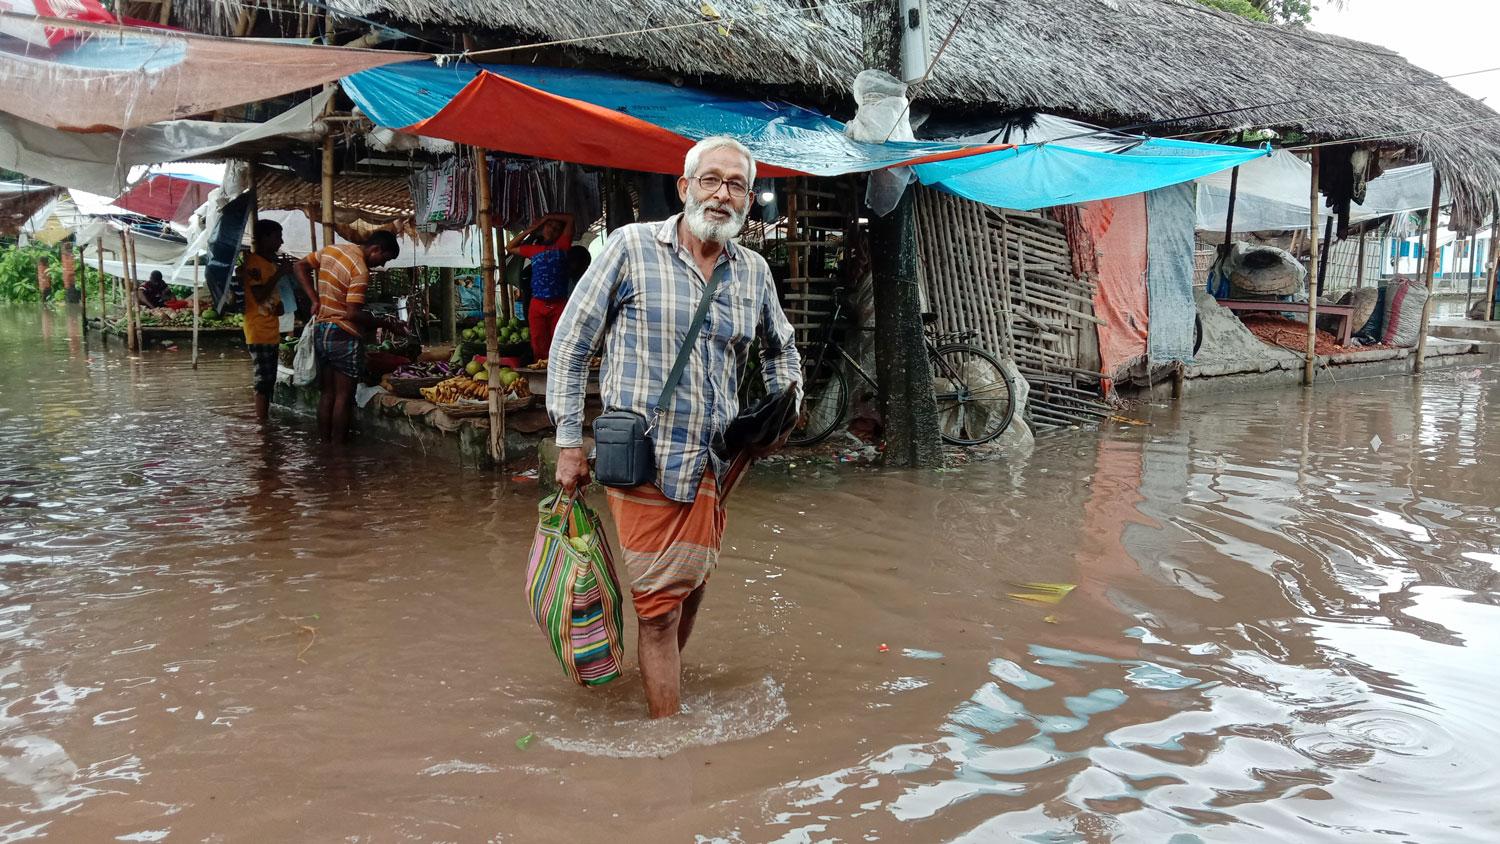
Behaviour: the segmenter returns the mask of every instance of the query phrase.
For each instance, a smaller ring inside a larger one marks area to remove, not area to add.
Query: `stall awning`
[[[1029,144],[968,159],[919,165],[915,168],[918,178],[925,184],[995,207],[1026,210],[1132,195],[1186,182],[1267,156],[1270,151],[1170,140],[1144,139],[1111,151],[1076,147],[1061,143]]]
[[[182,32],[79,23],[48,18],[25,18],[68,28],[81,37],[61,44],[55,52],[29,45],[23,52],[0,52],[0,90],[6,91],[0,110],[51,128],[88,132],[129,129],[301,91],[371,67],[409,60],[422,54],[329,47],[272,41],[206,36]],[[12,13],[0,11],[0,16],[17,17]]]
[[[114,201],[115,205],[142,216],[184,224],[188,222],[195,211],[207,201],[210,193],[219,186],[220,181],[190,172],[173,173],[159,172],[147,175]]]
[[[1004,145],[973,146],[940,142],[859,143],[843,135],[843,124],[816,112],[784,103],[731,99],[700,90],[585,70],[501,65],[460,64],[442,67],[426,62],[412,62],[360,72],[342,82],[361,110],[377,125],[515,154],[647,172],[679,174],[686,151],[698,140],[713,135],[733,135],[751,149],[764,176],[812,175],[831,176],[1002,149]]]
[[[731,135],[749,146],[769,177],[794,173],[829,176],[912,164],[923,183],[993,206],[1023,210],[1134,194],[1185,182],[1267,155],[1266,151],[1170,140],[1130,139],[1124,143],[1072,142],[1022,145],[943,141],[860,143],[845,137],[843,123],[815,111],[784,103],[734,99],[696,89],[578,69],[466,64],[442,67],[421,61],[363,71],[343,81],[345,89],[373,122],[391,128],[517,154],[675,175],[691,142],[712,135]]]
[[[311,144],[317,137],[314,126],[335,90],[330,88],[263,123],[221,123],[198,120],[167,121],[123,132],[77,133],[53,129],[0,112],[0,166],[48,183],[112,197],[125,190],[132,167],[209,156],[233,158],[289,139]]]
[[[1286,150],[1278,150],[1272,156],[1252,162],[1242,168],[1237,182],[1234,221],[1235,232],[1307,229],[1310,221],[1309,196],[1311,169],[1309,162]],[[1350,221],[1359,222],[1399,213],[1427,209],[1431,202],[1433,171],[1430,162],[1392,169],[1367,183],[1365,201],[1351,206]],[[1197,227],[1201,230],[1224,232],[1231,181],[1228,172],[1197,179]],[[1319,201],[1320,221],[1328,214],[1326,203]],[[1441,202],[1445,205],[1449,200],[1445,189]]]

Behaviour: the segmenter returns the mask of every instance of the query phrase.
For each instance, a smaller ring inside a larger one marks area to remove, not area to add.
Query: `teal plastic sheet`
[[[742,141],[761,162],[821,177],[883,169],[927,157],[983,148],[980,144],[932,141],[861,143],[844,136],[844,123],[815,111],[782,102],[725,97],[708,91],[587,70],[463,63],[441,67],[429,62],[410,62],[366,70],[343,79],[344,89],[377,125],[420,132],[420,124],[446,110],[464,108],[463,89],[485,70],[557,96],[621,112],[693,140],[724,134]],[[922,183],[992,206],[1024,210],[1130,195],[1185,182],[1256,159],[1269,151],[1169,140],[1145,139],[1110,150],[1077,148],[1064,141],[982,152],[912,167]],[[464,116],[475,121],[546,119],[546,115],[478,114]]]
[[[1172,140],[1144,139],[1137,145],[1114,152],[1068,147],[1065,142],[1023,146],[960,159],[917,165],[913,168],[922,183],[987,205],[1018,210],[1028,210],[1131,195],[1186,182],[1268,155],[1269,149],[1250,149]]]

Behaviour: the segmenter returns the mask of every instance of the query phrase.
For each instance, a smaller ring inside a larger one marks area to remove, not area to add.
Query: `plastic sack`
[[[317,381],[318,371],[314,337],[315,322],[309,320],[305,326],[297,344],[293,361],[291,381],[294,386],[308,386]]]
[[[876,70],[865,70],[857,75],[853,85],[853,92],[858,110],[855,116],[845,127],[845,134],[853,140],[868,143],[884,143],[890,140],[915,141],[910,119],[910,104],[906,97],[907,86],[889,73]],[[869,174],[866,196],[866,206],[879,217],[888,214],[898,203],[914,176],[911,168],[903,166],[874,171]]]
[[[1402,347],[1416,346],[1421,332],[1422,316],[1429,293],[1424,284],[1399,276],[1385,287],[1383,325],[1381,343]]]
[[[559,492],[542,500],[526,574],[526,590],[529,609],[569,678],[578,685],[593,686],[605,684],[620,676],[623,658],[621,593],[608,544],[597,516],[585,502]]]

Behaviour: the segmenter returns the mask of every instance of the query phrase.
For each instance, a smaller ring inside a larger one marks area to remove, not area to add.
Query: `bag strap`
[[[730,262],[727,260],[716,267],[704,291],[684,340],[654,408],[647,427],[648,433],[655,428],[659,419],[665,415],[664,409],[681,379],[715,293],[726,272],[730,270]]]

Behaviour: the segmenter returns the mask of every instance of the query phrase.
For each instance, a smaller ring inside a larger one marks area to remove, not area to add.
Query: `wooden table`
[[[1253,300],[1240,300],[1226,299],[1217,301],[1219,304],[1234,311],[1280,313],[1278,312],[1308,313],[1311,307],[1306,303],[1297,303]],[[1339,316],[1340,326],[1338,342],[1340,346],[1347,346],[1353,329],[1352,320],[1355,308],[1351,305],[1331,305],[1319,304],[1317,308],[1318,315]]]

